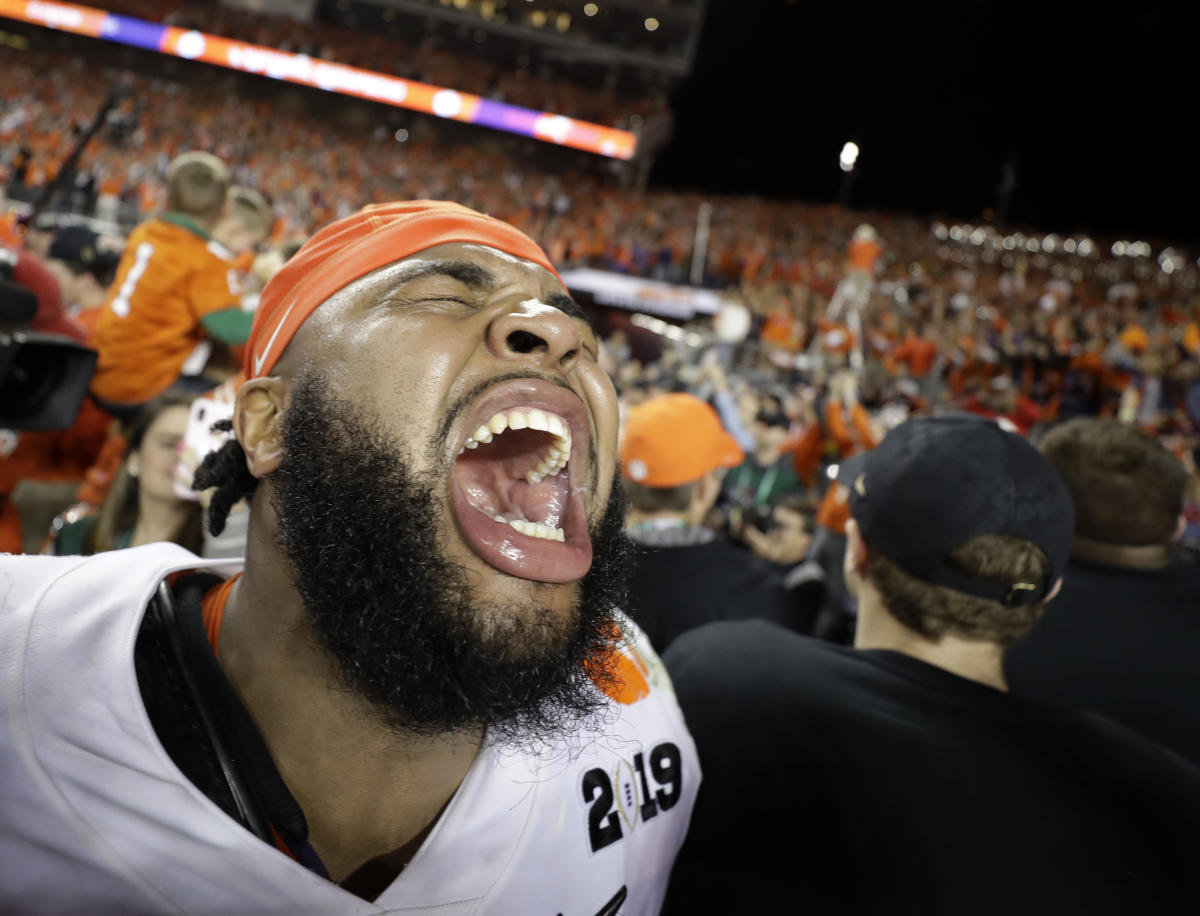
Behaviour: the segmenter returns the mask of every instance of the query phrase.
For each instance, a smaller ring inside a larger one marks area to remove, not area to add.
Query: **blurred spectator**
[[[683,631],[710,621],[760,617],[798,629],[799,622],[777,571],[751,552],[703,523],[717,498],[725,470],[738,464],[744,455],[734,439],[724,430],[714,408],[690,394],[674,392],[649,399],[632,409],[624,428],[620,458],[629,504],[626,532],[636,546],[636,559],[631,581],[631,612],[660,652]]]
[[[1059,586],[1071,543],[1071,497],[1053,468],[1028,441],[978,417],[913,418],[887,434],[876,449],[842,464],[841,477],[851,491],[846,576],[861,609],[854,649],[808,639],[759,620],[718,623],[684,633],[663,656],[699,749],[705,779],[663,913],[789,912],[801,908],[834,913],[959,914],[1194,913],[1200,901],[1200,877],[1192,862],[1200,834],[1200,770],[1115,721],[1008,695],[1001,668],[1005,647],[1026,634]],[[781,843],[779,825],[795,825]]]
[[[915,379],[924,379],[933,370],[939,354],[938,344],[928,330],[923,334],[919,333],[915,322],[910,322],[903,340],[889,351],[885,363],[893,373],[900,373]]]
[[[876,229],[864,222],[856,228],[847,247],[844,274],[830,303],[827,317],[831,320],[824,332],[827,340],[834,326],[841,327],[841,332],[833,331],[834,335],[844,334],[844,341],[839,338],[835,345],[840,352],[849,354],[851,366],[856,369],[861,368],[863,360],[863,312],[868,304],[878,268],[882,250]]]
[[[0,552],[34,551],[41,542],[47,524],[61,510],[71,504],[73,492],[104,443],[110,419],[86,399],[82,403],[70,429],[32,430],[0,430]],[[33,292],[38,308],[27,328],[36,332],[61,335],[81,344],[85,336],[83,329],[64,310],[59,285],[49,266],[31,250],[0,247],[0,276],[8,275],[17,288]],[[0,326],[0,330],[24,330],[21,326]]]
[[[256,249],[269,238],[274,222],[274,214],[269,204],[262,194],[252,188],[236,186],[229,189],[225,208],[212,230],[212,237],[237,259],[249,255],[251,260]]]
[[[92,385],[93,394],[105,409],[122,416],[186,376],[198,376],[202,367],[188,364],[197,346],[209,336],[230,344],[242,344],[249,335],[253,314],[241,309],[240,288],[231,253],[212,237],[214,229],[239,242],[261,241],[265,236],[258,208],[227,198],[230,183],[227,167],[216,156],[201,152],[188,152],[174,159],[168,171],[168,212],[139,226],[131,235],[92,340],[100,355]],[[200,381],[196,388],[213,387]]]
[[[723,501],[731,507],[731,518],[735,532],[745,523],[749,524],[770,514],[772,508],[802,494],[805,490],[792,465],[792,450],[796,443],[791,437],[791,420],[782,409],[779,400],[768,394],[757,399],[757,407],[749,424],[755,448],[725,477]]]
[[[1075,538],[1061,596],[1025,640],[1009,652],[1005,669],[1014,692],[1052,703],[1104,713],[1200,763],[1200,676],[1194,651],[1200,641],[1200,567],[1181,560],[1175,547],[1183,530],[1186,475],[1183,464],[1152,436],[1113,419],[1077,418],[1048,431],[1040,447],[1066,481],[1075,505]]]
[[[59,231],[58,219],[54,214],[45,212],[38,212],[24,223],[23,245],[38,256],[44,258],[48,255],[49,247]]]
[[[1043,410],[1028,397],[1020,393],[1010,378],[1006,376],[1001,376],[994,379],[985,391],[968,398],[964,404],[965,410],[996,420],[1011,431],[1015,431],[1027,436],[1042,419]]]
[[[855,611],[854,602],[846,587],[843,572],[843,560],[846,542],[845,525],[850,515],[846,488],[833,478],[824,488],[817,511],[815,532],[804,562],[788,573],[788,587],[808,589],[812,585],[820,595],[820,611],[812,634],[836,642],[852,642]],[[858,399],[856,376],[846,371],[833,376],[826,399],[820,410],[812,412],[805,432],[792,456],[794,470],[814,493],[825,483],[823,479],[827,469],[832,472],[840,462],[876,447],[876,434],[867,411]]]
[[[108,290],[114,279],[124,243],[124,239],[109,239],[85,225],[72,225],[58,229],[47,249],[46,264],[58,281],[65,307],[68,313],[89,335],[93,332]]]
[[[51,532],[51,540],[44,552],[60,555],[77,554],[88,555],[104,551],[162,541],[175,542],[198,554],[202,545],[202,510],[199,503],[182,499],[175,493],[174,484],[180,446],[186,429],[192,394],[180,391],[168,391],[144,406],[122,432],[128,444],[115,479],[103,503],[95,510],[85,507],[69,510],[56,520]]]
[[[244,373],[238,372],[211,391],[196,397],[192,404],[186,432],[182,442],[175,474],[176,493],[194,499],[200,504],[207,518],[215,491],[210,489],[195,490],[195,475],[198,467],[208,455],[221,449],[232,437],[232,414],[237,390],[244,381]],[[206,558],[240,557],[245,555],[249,518],[249,502],[243,497],[227,507],[222,507],[221,512],[227,516],[220,531],[215,532],[206,524],[203,534],[203,548],[197,553]]]
[[[31,331],[61,335],[82,343],[86,336],[84,329],[67,314],[61,289],[55,274],[47,264],[45,258],[28,249],[0,246],[0,275],[10,278],[13,283],[33,293],[37,301],[37,310],[28,327]]]

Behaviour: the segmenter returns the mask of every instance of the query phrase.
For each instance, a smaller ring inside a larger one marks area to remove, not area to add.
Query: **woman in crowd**
[[[180,498],[175,492],[174,481],[180,443],[185,433],[193,394],[170,390],[144,406],[125,430],[127,447],[117,475],[102,504],[94,510],[81,514],[69,511],[55,521],[48,552],[60,555],[79,554],[85,555],[159,541],[172,541],[198,553],[203,545],[201,509],[199,502]]]

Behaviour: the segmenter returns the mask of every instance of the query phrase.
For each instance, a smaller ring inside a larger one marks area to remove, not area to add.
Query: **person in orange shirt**
[[[844,322],[847,336],[847,347],[846,352],[851,368],[860,369],[864,362],[862,347],[862,314],[866,307],[875,282],[875,271],[882,251],[877,234],[872,226],[864,223],[857,227],[847,248],[844,277],[838,285],[828,308],[827,317],[836,322]]]
[[[845,525],[849,515],[846,489],[834,479],[828,485],[817,508],[815,533],[804,561],[786,576],[785,583],[789,588],[798,588],[806,581],[820,582],[823,587],[822,609],[814,625],[813,636],[840,642],[848,641],[853,627],[850,599],[841,572],[841,562],[845,547]],[[796,472],[810,489],[820,484],[819,473],[824,462],[840,462],[876,446],[877,439],[868,414],[857,398],[857,379],[852,373],[840,373],[831,380],[823,414],[824,423],[813,423],[792,454]]]
[[[873,276],[882,250],[878,241],[878,237],[873,227],[867,224],[862,224],[855,231],[847,250],[848,265],[850,269],[861,271]]]
[[[794,352],[803,346],[801,326],[796,317],[791,302],[786,297],[780,296],[773,307],[765,315],[760,333],[761,339],[777,347]]]
[[[875,434],[871,427],[868,413],[858,400],[856,379],[849,374],[838,379],[825,409],[825,426],[830,442],[832,455],[840,462],[860,453],[874,448],[877,443]],[[834,480],[829,486],[818,509],[817,523],[836,535],[844,536],[846,520],[849,516],[844,488]]]
[[[922,335],[918,333],[915,324],[911,324],[903,341],[891,351],[885,359],[885,365],[894,375],[901,365],[905,366],[910,377],[919,379],[928,375],[936,363],[938,354],[938,344],[928,334]]]
[[[816,321],[816,332],[810,345],[810,349],[823,354],[827,365],[834,367],[845,366],[850,355],[858,349],[859,339],[848,323],[822,317]]]
[[[270,236],[271,222],[270,208],[247,192],[231,195],[228,170],[220,160],[208,153],[191,151],[174,159],[167,171],[168,211],[139,225],[130,236],[91,341],[100,354],[92,384],[92,397],[113,414],[121,417],[178,381],[196,347],[210,337],[233,346],[246,341],[254,315],[241,309],[241,289],[233,258]]]
[[[0,244],[9,247],[21,247],[23,244],[15,213],[0,213]],[[0,189],[0,197],[2,197],[2,189]]]
[[[1186,326],[1183,332],[1182,339],[1182,344],[1186,351],[1193,357],[1200,355],[1200,325],[1195,321],[1191,321]]]
[[[1119,339],[1120,345],[1131,354],[1139,356],[1145,353],[1149,346],[1149,336],[1145,329],[1138,324],[1130,323],[1121,333]]]

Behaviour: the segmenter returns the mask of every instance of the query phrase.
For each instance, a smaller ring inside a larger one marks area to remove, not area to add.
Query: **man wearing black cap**
[[[103,304],[107,291],[115,276],[124,242],[122,238],[106,238],[86,225],[71,225],[59,230],[47,249],[46,262],[58,281],[65,307],[77,318],[83,312],[90,316],[84,320],[85,327],[90,331],[98,315],[96,311]]]
[[[1200,769],[1099,715],[1048,707],[1007,693],[1002,664],[1006,647],[1027,633],[1058,588],[1071,543],[1073,519],[1070,495],[1052,467],[1026,440],[983,418],[955,415],[910,420],[889,433],[876,449],[844,463],[838,477],[850,492],[845,577],[860,606],[854,649],[803,638],[761,622],[718,623],[682,635],[663,656],[699,749],[706,777],[669,892],[665,913],[766,912],[973,914],[1200,913],[1200,872],[1193,865],[1200,838]]]

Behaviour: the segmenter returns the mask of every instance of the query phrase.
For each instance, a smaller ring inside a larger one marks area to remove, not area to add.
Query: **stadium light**
[[[858,145],[852,141],[847,141],[844,145],[841,152],[839,160],[839,165],[842,170],[846,172],[851,172],[855,165],[860,152]]]

